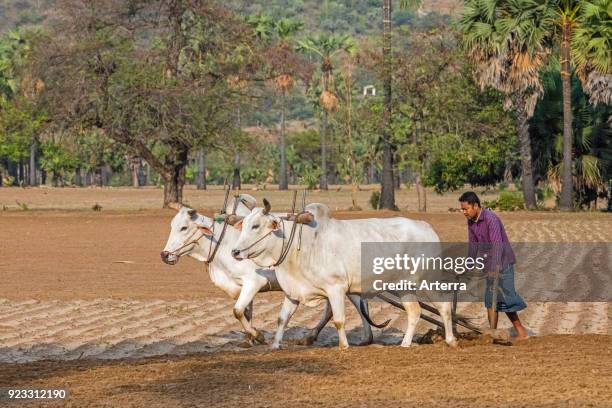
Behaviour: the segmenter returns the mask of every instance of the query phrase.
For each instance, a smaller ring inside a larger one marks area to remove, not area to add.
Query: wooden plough
[[[458,325],[474,333],[481,335],[489,335],[495,340],[504,341],[508,341],[509,337],[507,331],[499,329],[482,329],[470,323],[468,318],[456,314],[456,297],[453,302],[453,311],[452,316],[453,326]],[[383,294],[377,294],[376,297],[384,301],[401,310],[405,310],[401,303],[397,299],[394,295],[385,293]],[[421,319],[438,327],[444,329],[444,324],[435,318],[425,314],[421,313],[420,317]],[[440,314],[436,308],[423,302],[419,301],[419,304],[422,309],[438,316],[440,316]]]
[[[470,331],[479,335],[490,335],[494,340],[505,341],[509,340],[507,331],[496,329],[481,329],[470,323],[469,318],[456,314],[457,300],[457,294],[455,293],[452,310],[453,331],[456,331],[456,325],[460,326]],[[377,294],[376,297],[401,310],[406,310],[395,296],[389,293]],[[421,313],[420,318],[440,328],[444,329],[444,323],[431,316]],[[291,213],[287,214],[286,219],[292,220],[298,215],[295,211],[296,203],[297,191],[294,190]],[[419,304],[422,309],[440,317],[439,311],[434,307],[426,303],[419,301]],[[306,198],[306,190],[304,190],[302,196],[302,212],[305,212]],[[300,225],[298,237],[298,251],[301,246],[301,241],[302,225]],[[381,326],[372,323],[376,328]]]

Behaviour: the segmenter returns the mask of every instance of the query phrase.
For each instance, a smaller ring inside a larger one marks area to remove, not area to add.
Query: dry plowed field
[[[604,302],[533,303],[520,315],[534,338],[513,346],[494,344],[487,338],[461,341],[459,349],[450,349],[442,343],[421,344],[407,350],[400,347],[406,316],[389,306],[372,301],[371,314],[376,321],[392,318],[392,323],[384,330],[374,329],[375,344],[338,352],[336,331],[330,323],[313,346],[299,346],[291,342],[317,323],[323,309],[300,307],[290,325],[284,350],[272,352],[264,345],[246,348],[241,328],[231,312],[232,301],[212,285],[203,264],[187,257],[174,266],[163,265],[158,256],[167,238],[172,210],[157,210],[161,193],[154,189],[24,189],[0,188],[0,387],[38,388],[59,387],[70,389],[70,399],[43,406],[238,406],[307,406],[317,405],[364,406],[522,406],[612,406],[612,304]],[[500,213],[511,240],[526,242],[612,242],[612,216],[601,213]],[[414,213],[414,193],[405,190],[398,194],[402,215],[431,222],[443,241],[464,241],[467,234],[463,215],[446,211],[456,205],[454,196],[430,196],[431,213]],[[254,323],[271,341],[282,296],[278,293],[259,293],[254,304]],[[338,219],[394,215],[398,213],[344,210],[351,205],[349,192],[313,193],[308,200],[328,203]],[[210,215],[222,202],[222,192],[186,190],[187,201]],[[486,325],[482,304],[460,304],[460,313],[473,317],[475,325]],[[289,193],[275,192],[254,192],[258,199],[268,196],[277,210],[289,208]],[[360,318],[347,303],[349,340],[355,344],[360,338]],[[420,322],[416,341],[424,341],[430,325]],[[357,193],[358,204],[367,209],[368,191]],[[27,204],[29,211],[19,210],[16,201]],[[104,207],[97,213],[90,209],[96,202]],[[507,320],[501,317],[502,328],[509,328]]]

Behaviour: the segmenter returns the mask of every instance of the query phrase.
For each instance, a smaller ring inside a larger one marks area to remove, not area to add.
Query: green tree
[[[474,59],[481,68],[478,74],[491,84],[497,84],[498,89],[505,89],[509,96],[512,90],[519,90],[518,95],[509,98],[515,108],[522,103],[519,99],[528,99],[524,113],[517,112],[520,121],[526,122],[521,116],[532,114],[535,101],[541,94],[542,86],[539,79],[540,72],[545,66],[549,55],[557,55],[561,66],[563,93],[563,151],[562,186],[560,207],[565,210],[572,209],[572,154],[573,136],[572,131],[571,80],[573,64],[584,80],[612,74],[612,56],[611,15],[608,0],[507,0],[503,1],[483,0],[468,0],[461,21],[461,26],[466,36],[466,42]],[[597,87],[592,83],[584,89],[594,91]],[[519,125],[519,135],[526,132]],[[529,92],[525,98],[525,91]]]
[[[63,2],[64,26],[59,26],[53,43],[40,50],[48,85],[46,95],[47,107],[53,115],[55,125],[77,129],[99,129],[108,137],[126,146],[130,154],[134,153],[145,160],[164,180],[164,206],[181,201],[189,150],[194,148],[218,147],[229,150],[233,141],[235,122],[232,118],[241,96],[239,84],[255,71],[257,53],[245,26],[239,18],[221,6],[170,0],[124,2],[114,1],[95,3],[83,0]]]
[[[21,173],[22,181],[32,185],[37,185],[36,175],[38,146],[38,133],[42,124],[44,113],[37,110],[35,104],[40,92],[44,87],[44,83],[38,78],[33,75],[31,52],[34,43],[41,40],[42,35],[39,30],[10,30],[0,38],[0,98],[3,102],[4,107],[0,112],[0,116],[5,115],[4,122],[10,127],[3,131],[8,138],[15,141],[18,134],[29,145],[27,151],[24,151],[17,156],[13,155],[8,159],[20,161],[20,167],[23,168],[22,162],[29,157],[29,175]]]
[[[380,207],[384,209],[396,209],[394,189],[393,154],[393,148],[391,140],[392,112],[392,75],[393,67],[392,44],[392,0],[383,0],[382,13],[383,20],[382,63],[382,74],[384,98],[384,105],[382,133],[383,157],[381,188]],[[401,0],[399,5],[403,8],[414,8],[421,4],[421,0]]]
[[[279,129],[280,151],[279,190],[288,190],[286,134],[286,122],[287,94],[293,88],[295,81],[295,74],[300,64],[293,50],[293,44],[292,37],[303,27],[303,23],[296,20],[285,18],[280,19],[275,22],[265,14],[254,15],[246,19],[254,28],[257,37],[263,40],[275,41],[266,49],[267,59],[271,69],[275,87],[280,97],[281,108]]]
[[[585,94],[577,77],[573,76],[572,81],[572,107],[574,143],[573,148],[573,162],[574,202],[576,207],[592,207],[598,195],[606,191],[605,181],[609,179],[612,174],[612,123],[608,122],[612,114],[612,106],[600,104],[596,105],[589,103],[589,97]],[[534,163],[536,171],[543,180],[547,179],[554,192],[558,194],[562,188],[560,183],[563,148],[563,107],[561,78],[558,70],[552,70],[543,74],[544,94],[535,111],[530,130],[534,141],[534,151],[537,159]]]
[[[320,59],[321,87],[321,93],[319,99],[320,106],[322,110],[321,135],[321,175],[319,186],[321,190],[328,190],[327,160],[327,146],[329,122],[328,115],[337,109],[338,103],[338,98],[335,93],[333,70],[333,58],[340,53],[353,53],[355,49],[355,42],[349,35],[332,35],[323,33],[315,36],[308,37],[298,43],[298,47],[301,51],[315,55]]]
[[[479,92],[470,74],[470,67],[452,32],[448,27],[441,26],[434,30],[426,31],[412,30],[401,48],[396,52],[398,67],[395,71],[393,87],[397,90],[394,95],[393,143],[397,148],[396,156],[398,168],[407,167],[415,181],[418,197],[419,211],[427,211],[427,198],[424,187],[431,184],[438,193],[462,187],[465,182],[480,185],[492,184],[500,180],[509,162],[514,162],[516,149],[511,116],[503,111],[499,93],[490,90],[484,93]]]

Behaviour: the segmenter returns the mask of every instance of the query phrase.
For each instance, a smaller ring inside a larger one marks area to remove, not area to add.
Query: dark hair
[[[471,191],[467,191],[469,192],[464,192],[459,198],[459,202],[467,202],[467,203],[472,205],[474,204],[478,204],[479,208],[481,205],[480,200],[476,194],[477,193],[475,193]]]

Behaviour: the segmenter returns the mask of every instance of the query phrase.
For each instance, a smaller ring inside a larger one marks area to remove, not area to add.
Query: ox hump
[[[304,210],[311,212],[315,216],[315,220],[320,227],[328,223],[331,218],[331,212],[328,206],[324,204],[320,203],[311,203],[306,206]]]

